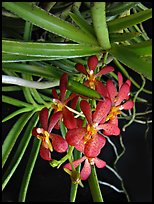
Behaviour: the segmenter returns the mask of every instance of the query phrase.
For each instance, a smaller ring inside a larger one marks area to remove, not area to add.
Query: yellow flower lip
[[[62,111],[64,105],[61,103],[62,102],[57,99],[53,99],[53,103],[54,103],[52,106],[53,110],[54,108],[56,112],[61,111]]]
[[[49,149],[52,153],[53,149],[51,142],[49,138],[50,138],[50,134],[45,130],[41,128],[37,128],[37,132],[38,132],[37,138],[41,140],[43,145],[46,149]]]
[[[119,106],[113,106],[110,111],[107,117],[106,116],[106,121],[110,120],[111,118],[111,120],[115,118],[118,114],[122,114],[121,113]]]

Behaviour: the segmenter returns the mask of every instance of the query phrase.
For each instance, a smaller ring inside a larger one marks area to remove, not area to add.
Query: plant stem
[[[96,171],[95,166],[91,166],[91,174],[88,180],[90,189],[93,199],[94,202],[104,202],[103,199],[100,188],[98,181],[97,175]]]

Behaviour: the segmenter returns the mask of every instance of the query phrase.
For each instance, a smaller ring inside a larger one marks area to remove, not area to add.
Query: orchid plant
[[[152,121],[150,117],[151,110],[147,95],[152,94],[150,88],[146,88],[146,82],[151,84],[152,76],[152,41],[146,32],[142,23],[146,21],[152,17],[152,9],[139,2],[2,2],[2,66],[3,70],[2,81],[3,85],[2,90],[5,94],[2,98],[4,109],[6,104],[10,104],[18,109],[10,113],[4,113],[3,124],[15,119],[16,121],[4,137],[2,148],[2,165],[3,171],[2,190],[7,189],[8,184],[21,162],[28,147],[32,146],[21,184],[18,201],[25,202],[32,173],[38,158],[49,164],[51,170],[63,170],[63,175],[71,181],[70,197],[62,202],[76,202],[78,188],[84,188],[88,181],[93,202],[104,202],[103,193],[100,187],[101,183],[96,171],[107,168],[123,182],[115,166],[125,150],[122,140],[125,129],[134,122],[149,126]],[[111,145],[117,157],[113,167],[109,166],[107,161],[103,158],[103,154],[106,150],[107,144]],[[110,139],[115,137],[120,141],[123,152],[118,156],[116,145]],[[138,104],[147,107],[144,112],[137,112]],[[118,192],[116,186],[101,182]],[[123,191],[130,202],[128,194],[122,182]],[[139,82],[134,79],[134,74],[142,78]],[[16,92],[24,99],[16,98]],[[126,122],[122,127],[121,123],[122,119]],[[145,96],[138,96],[143,92]]]

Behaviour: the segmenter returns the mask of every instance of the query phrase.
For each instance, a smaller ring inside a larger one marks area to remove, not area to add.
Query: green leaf
[[[139,4],[139,2],[112,2],[111,6],[106,9],[106,11],[107,15],[111,16],[118,15],[124,12],[129,10],[129,9],[133,8]]]
[[[101,51],[101,47],[95,46],[84,46],[81,44],[77,44],[59,43],[50,43],[26,42],[16,41],[2,40],[2,48],[3,52],[12,54],[16,54],[29,56],[42,57],[59,57],[64,56],[68,58],[76,57],[87,56],[91,55],[96,54]]]
[[[143,55],[141,55],[134,51],[136,49],[132,48],[129,48],[129,46],[116,45],[112,45],[112,47],[110,51],[112,55],[116,58],[121,62],[138,73],[143,74],[144,76],[150,80],[152,80],[152,57],[150,56],[147,57]]]
[[[14,155],[7,169],[4,174],[4,175],[2,179],[2,188],[3,190],[13,175],[19,164],[21,160],[22,159],[28,145],[30,141],[32,134],[32,128],[35,127],[38,121],[38,113],[35,113],[35,114],[31,119],[29,122],[29,123],[21,140],[19,145],[18,146]]]
[[[69,78],[67,87],[68,89],[69,90],[74,92],[80,95],[86,96],[90,98],[100,99],[101,97],[101,95],[96,91],[80,83]]]
[[[110,39],[111,43],[117,42],[121,42],[126,41],[132,39],[141,35],[141,33],[137,32],[130,32],[128,33],[112,33],[108,36],[110,36]]]
[[[109,33],[118,31],[129,27],[140,23],[145,21],[151,18],[152,16],[152,9],[148,9],[143,11],[142,11],[132,14],[128,16],[123,17],[112,20],[108,22],[107,23],[109,31]]]
[[[42,61],[47,60],[51,61],[49,60],[54,60],[66,58],[67,57],[40,57],[30,56],[15,54],[6,53],[2,52],[2,63],[18,62],[22,62],[33,61]]]
[[[33,24],[44,29],[49,32],[54,33],[65,38],[67,38],[75,42],[80,43],[97,45],[97,41],[93,38],[86,35],[87,34],[83,32],[68,22],[65,21],[49,13],[35,5],[25,2],[3,2],[2,6],[6,9],[9,10],[22,18],[27,21],[29,21]]]
[[[28,107],[32,107],[32,105],[23,101],[13,98],[8,96],[2,95],[2,102],[6,103],[19,107],[23,107],[24,106]]]
[[[72,19],[81,29],[82,30],[88,35],[95,37],[95,32],[92,26],[89,24],[88,23],[81,15],[76,15],[78,14],[72,13],[70,11],[69,15]]]
[[[30,75],[42,77],[50,79],[54,78],[55,79],[59,79],[62,73],[63,72],[59,70],[55,67],[50,65],[51,66],[47,65],[42,65],[40,62],[39,65],[31,65],[20,63],[5,63],[2,65],[2,69],[5,70],[10,70],[10,71],[12,70],[16,72],[30,74]]]
[[[28,187],[32,173],[37,159],[37,155],[38,157],[40,147],[41,141],[36,138],[34,138],[34,142],[32,148],[32,150],[30,154],[28,162],[26,167],[25,172],[23,176],[22,184],[21,184],[19,197],[18,201],[21,202],[25,202],[27,192],[28,188]]]
[[[144,57],[145,56],[152,56],[152,41],[150,38],[149,40],[138,43],[132,44],[126,47],[129,49],[130,49],[135,53],[139,55]]]
[[[28,112],[33,110],[34,108],[32,105],[31,107],[27,107],[19,109],[16,111],[15,111],[9,115],[5,117],[2,121],[3,122],[7,122],[5,121],[9,120],[14,117],[22,113]]]
[[[99,43],[102,48],[102,49],[106,50],[110,49],[111,45],[110,45],[108,29],[106,22],[106,2],[96,2],[92,3],[94,4],[91,8],[91,12],[93,24],[94,29]]]
[[[14,125],[7,135],[6,138],[3,143],[2,148],[2,167],[3,167],[13,147],[18,137],[26,124],[30,118],[34,113],[32,112],[28,113],[26,113],[21,116]]]

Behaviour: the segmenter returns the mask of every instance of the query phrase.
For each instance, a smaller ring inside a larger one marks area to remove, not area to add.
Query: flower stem
[[[98,181],[97,175],[96,171],[95,166],[91,166],[91,174],[88,180],[90,189],[93,199],[94,202],[104,202],[103,199],[100,188]]]

